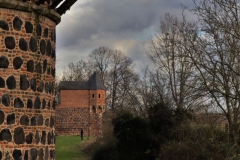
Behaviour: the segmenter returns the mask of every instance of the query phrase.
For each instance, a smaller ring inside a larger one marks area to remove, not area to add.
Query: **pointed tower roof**
[[[88,82],[89,86],[89,89],[92,90],[105,90],[104,86],[100,79],[99,74],[98,76],[97,72],[94,72],[90,77]]]

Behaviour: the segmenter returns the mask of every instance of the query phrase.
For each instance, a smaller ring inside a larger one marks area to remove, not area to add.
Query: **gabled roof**
[[[95,71],[90,77],[88,81],[61,81],[59,85],[59,90],[105,90],[104,86],[101,81],[99,76]]]

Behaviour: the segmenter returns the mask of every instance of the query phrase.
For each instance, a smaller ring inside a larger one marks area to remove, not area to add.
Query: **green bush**
[[[150,136],[150,130],[149,126],[148,121],[139,117],[134,117],[130,112],[124,111],[118,115],[118,117],[113,120],[114,130],[114,135],[118,140],[117,147],[119,154],[119,158],[122,159],[129,160],[154,159],[154,157],[152,154],[152,140]]]
[[[95,151],[94,156],[93,154],[92,160],[118,160],[118,153],[116,147],[117,146],[109,145],[105,145],[103,146],[99,146],[101,147],[96,150]]]
[[[152,145],[154,149],[155,153],[155,155],[158,155],[161,150],[161,147],[165,145],[167,143],[172,140],[177,140],[178,136],[178,133],[177,128],[183,124],[185,122],[187,122],[187,120],[192,119],[192,115],[188,110],[182,109],[172,109],[165,103],[161,102],[153,106],[148,109],[148,118],[150,126],[151,132],[151,136],[153,140],[153,144]]]

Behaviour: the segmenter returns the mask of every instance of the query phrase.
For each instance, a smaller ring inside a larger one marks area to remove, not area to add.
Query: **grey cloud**
[[[121,1],[99,0],[92,0],[91,2],[81,3],[73,9],[72,14],[63,15],[62,21],[57,28],[57,33],[60,29],[60,34],[58,35],[61,46],[65,46],[72,45],[80,39],[86,39],[90,38],[93,34],[97,34],[104,31],[110,32],[116,34],[121,34],[130,31],[135,33],[140,32],[144,29],[150,26],[158,20],[158,13],[160,10],[162,2],[154,0],[149,0],[145,2],[140,0],[125,0]]]
[[[100,26],[101,30],[107,30],[111,32],[120,32],[130,30],[135,32],[140,31],[145,28],[152,24],[155,20],[157,15],[156,14],[157,10],[158,10],[156,6],[158,6],[162,3],[159,1],[150,1],[152,0],[145,2],[139,1],[135,1],[131,0],[133,1],[119,1],[118,3],[114,3],[114,0],[110,3],[101,3],[101,1],[95,1],[98,3],[95,3],[94,7],[96,10],[101,7],[101,9],[98,13],[100,17],[104,19],[105,20],[100,22]]]
[[[160,17],[164,17],[165,13],[169,12],[174,15],[181,15],[182,8],[180,4],[181,3],[187,6],[193,5],[192,4],[191,0],[118,0],[82,0],[76,2],[73,7],[62,16],[62,22],[57,27],[57,67],[68,64],[68,62],[73,62],[77,61],[81,58],[87,57],[90,51],[100,46],[106,46],[112,49],[121,49],[137,63],[138,65],[143,64],[147,61],[145,54],[147,48],[146,46],[148,38],[153,35],[149,31],[153,28],[157,28],[159,23]]]

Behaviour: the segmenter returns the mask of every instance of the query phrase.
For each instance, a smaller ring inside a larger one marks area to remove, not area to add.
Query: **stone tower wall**
[[[101,138],[102,134],[102,113],[105,111],[101,111],[100,113],[100,111],[96,113],[95,112],[91,112],[90,114],[89,125],[89,131],[88,131],[90,134],[90,136],[98,137],[100,136]]]
[[[80,135],[80,129],[82,128],[84,132],[84,136],[92,136],[97,137],[102,135],[102,115],[103,111],[101,112],[96,113],[88,108],[63,106],[58,106],[57,104],[56,109],[56,120],[55,127],[57,136],[58,135]]]
[[[0,0],[0,159],[29,159],[33,160],[38,159],[54,159],[55,145],[55,135],[54,122],[55,112],[54,95],[55,73],[55,27],[60,19],[56,13],[51,14],[48,10],[26,2],[18,2],[11,0],[6,1]]]

